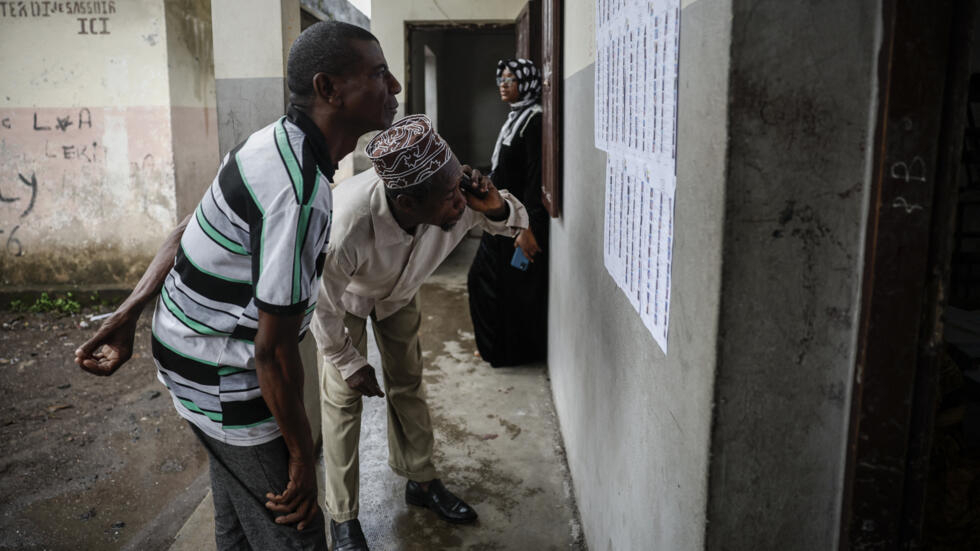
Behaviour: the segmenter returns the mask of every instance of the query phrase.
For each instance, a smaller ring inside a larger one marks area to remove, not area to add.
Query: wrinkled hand
[[[478,170],[473,169],[468,165],[462,165],[463,172],[470,176],[470,187],[480,193],[483,197],[479,197],[474,193],[464,193],[467,204],[473,210],[490,215],[504,212],[506,204],[499,192],[490,179]]]
[[[529,261],[534,262],[534,256],[541,252],[541,250],[531,229],[527,228],[522,230],[515,239],[514,243],[515,247],[520,247]]]
[[[313,521],[320,512],[317,500],[317,488],[314,461],[302,461],[290,455],[289,466],[289,481],[285,490],[282,494],[274,494],[270,492],[266,494],[267,501],[265,505],[270,510],[276,513],[282,513],[274,519],[277,524],[290,524],[297,523],[297,530],[303,530]]]
[[[84,370],[96,375],[105,376],[111,375],[123,364],[131,358],[137,325],[138,316],[130,313],[117,310],[114,314],[105,320],[95,335],[75,350],[75,362]]]
[[[382,392],[375,376],[374,370],[372,366],[368,365],[361,368],[345,380],[349,388],[356,390],[365,396],[371,396],[384,397],[384,393]]]

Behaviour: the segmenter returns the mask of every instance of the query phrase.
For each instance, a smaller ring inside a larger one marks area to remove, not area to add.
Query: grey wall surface
[[[771,2],[733,0],[728,179],[725,194],[724,262],[708,517],[708,550],[820,550],[836,548],[857,319],[872,148],[880,2]]]
[[[170,118],[173,149],[177,220],[181,219],[193,210],[212,181],[219,163],[215,98],[213,42],[210,0],[166,0],[165,5],[171,109]]]
[[[370,29],[370,19],[347,0],[300,0],[300,4],[317,11],[324,15],[329,20],[335,20],[349,23],[366,29]]]
[[[424,113],[424,45],[428,45],[436,56],[438,89],[438,131],[448,142],[461,162],[477,167],[488,166],[496,138],[508,112],[508,106],[501,101],[494,82],[496,66],[499,59],[513,57],[515,44],[513,28],[497,30],[460,30],[414,31],[411,38],[411,64],[407,71],[411,76],[412,97],[406,113]]]
[[[703,547],[721,265],[721,238],[724,202],[730,0],[702,0],[683,10],[681,36],[678,169],[672,298],[667,356],[663,353],[603,265],[603,234],[605,154],[594,148],[593,128],[594,64],[564,80],[563,216],[551,224],[549,366],[555,399],[585,535],[591,550],[695,550]]]
[[[219,150],[222,157],[252,133],[275,121],[285,112],[286,98],[285,93],[286,87],[284,78],[278,77],[266,78],[220,78],[216,80]]]

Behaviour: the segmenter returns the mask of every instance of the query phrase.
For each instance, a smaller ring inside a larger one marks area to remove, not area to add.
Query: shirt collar
[[[289,104],[286,115],[287,119],[301,129],[309,143],[313,152],[315,161],[322,174],[332,182],[336,165],[332,160],[330,156],[325,137],[318,127],[309,116],[292,104]]]
[[[375,235],[376,246],[386,246],[396,244],[410,244],[413,240],[413,236],[409,234],[399,225],[390,209],[386,196],[384,184],[380,177],[377,177],[374,182],[370,200],[370,208]]]

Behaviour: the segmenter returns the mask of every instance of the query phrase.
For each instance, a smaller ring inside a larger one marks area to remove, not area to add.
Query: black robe
[[[512,366],[546,360],[547,351],[548,234],[550,218],[541,201],[541,113],[535,113],[528,119],[523,129],[516,134],[509,145],[501,144],[497,167],[490,177],[498,189],[506,189],[524,204],[528,213],[530,226],[541,249],[525,272],[512,266],[511,261],[515,250],[513,238],[485,233],[468,275],[469,304],[478,349],[483,359],[495,367]]]

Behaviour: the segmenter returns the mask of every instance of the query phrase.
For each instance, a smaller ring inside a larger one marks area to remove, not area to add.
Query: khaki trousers
[[[418,294],[410,303],[394,314],[379,321],[371,314],[373,331],[381,355],[383,382],[387,403],[389,465],[397,475],[422,482],[437,478],[432,461],[434,436],[422,381],[422,363],[421,348],[418,334],[421,320]],[[320,370],[320,396],[325,474],[324,506],[336,523],[357,518],[359,505],[359,442],[362,407],[362,394],[348,387],[338,370],[324,358]],[[367,345],[366,320],[347,313],[345,325],[355,347],[365,358]]]
[[[310,425],[311,433],[314,444],[314,454],[318,454],[318,442],[321,437],[321,420],[319,404],[319,380],[317,359],[319,355],[315,340],[310,329],[300,342],[299,347],[300,357],[304,370],[304,385],[303,389],[304,407]],[[317,487],[322,489],[322,484]]]

